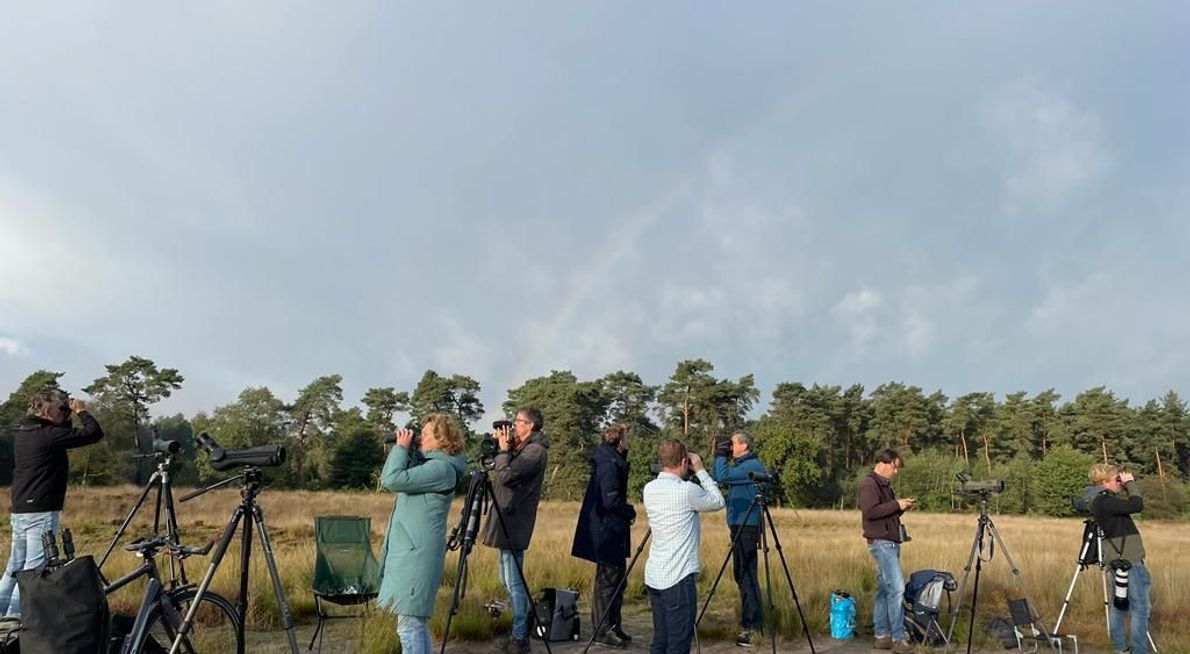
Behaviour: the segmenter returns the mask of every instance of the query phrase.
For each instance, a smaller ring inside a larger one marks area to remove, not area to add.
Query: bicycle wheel
[[[238,614],[233,604],[221,595],[207,591],[199,602],[199,607],[190,631],[180,650],[185,654],[214,654],[238,651],[241,633]],[[181,622],[190,609],[195,593],[194,589],[183,589],[169,594],[176,613],[176,622],[164,619],[160,609],[156,610],[149,629],[149,642],[140,650],[144,654],[156,653],[159,646],[168,653]]]

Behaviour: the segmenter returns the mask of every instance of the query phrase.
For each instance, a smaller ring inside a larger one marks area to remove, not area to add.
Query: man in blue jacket
[[[757,554],[759,543],[760,507],[751,508],[758,489],[749,477],[749,473],[766,474],[766,470],[753,450],[753,437],[748,431],[737,430],[730,435],[730,441],[717,441],[712,474],[718,483],[727,487],[726,499],[727,520],[735,546],[732,553],[734,578],[739,589],[741,601],[740,632],[736,640],[738,646],[753,647],[756,633],[763,631],[763,612],[757,575]],[[733,463],[728,462],[729,453]]]

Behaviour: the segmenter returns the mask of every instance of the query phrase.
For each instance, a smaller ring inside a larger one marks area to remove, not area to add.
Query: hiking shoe
[[[750,630],[744,630],[739,633],[734,644],[741,647],[751,647],[755,645],[754,633]]]
[[[528,640],[517,640],[513,639],[508,642],[504,649],[504,654],[527,654],[531,651]]]
[[[893,646],[893,642],[890,636],[875,636],[873,643],[873,648],[880,650],[891,650]]]
[[[892,642],[891,650],[896,654],[912,654],[915,650],[914,646],[906,640],[898,640]]]
[[[611,629],[614,634],[626,643],[630,643],[632,641],[632,637],[624,632],[620,626],[617,625]]]
[[[628,642],[623,639],[613,630],[609,630],[595,639],[595,643],[600,645],[617,648],[623,648],[627,647]]]

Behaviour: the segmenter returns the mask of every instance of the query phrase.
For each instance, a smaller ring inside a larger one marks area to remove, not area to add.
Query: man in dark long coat
[[[623,583],[630,549],[630,529],[637,513],[627,499],[629,465],[627,459],[627,426],[618,423],[604,430],[601,443],[590,457],[591,474],[580,512],[571,555],[596,563],[596,574],[593,586],[592,609],[592,622],[596,630],[595,642],[616,647],[625,647],[632,638],[622,630]]]

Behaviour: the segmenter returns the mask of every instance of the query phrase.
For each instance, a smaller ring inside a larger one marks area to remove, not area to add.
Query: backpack
[[[954,577],[951,573],[932,570],[921,570],[911,574],[909,580],[906,584],[903,605],[904,620],[907,634],[912,641],[931,646],[939,646],[945,644],[945,635],[939,622],[940,606],[944,593],[949,603],[950,593],[958,587]]]
[[[21,650],[26,654],[103,654],[107,651],[110,614],[102,579],[92,556],[80,556],[61,564],[20,571],[14,574],[20,589],[20,604],[23,627],[20,633]]]

